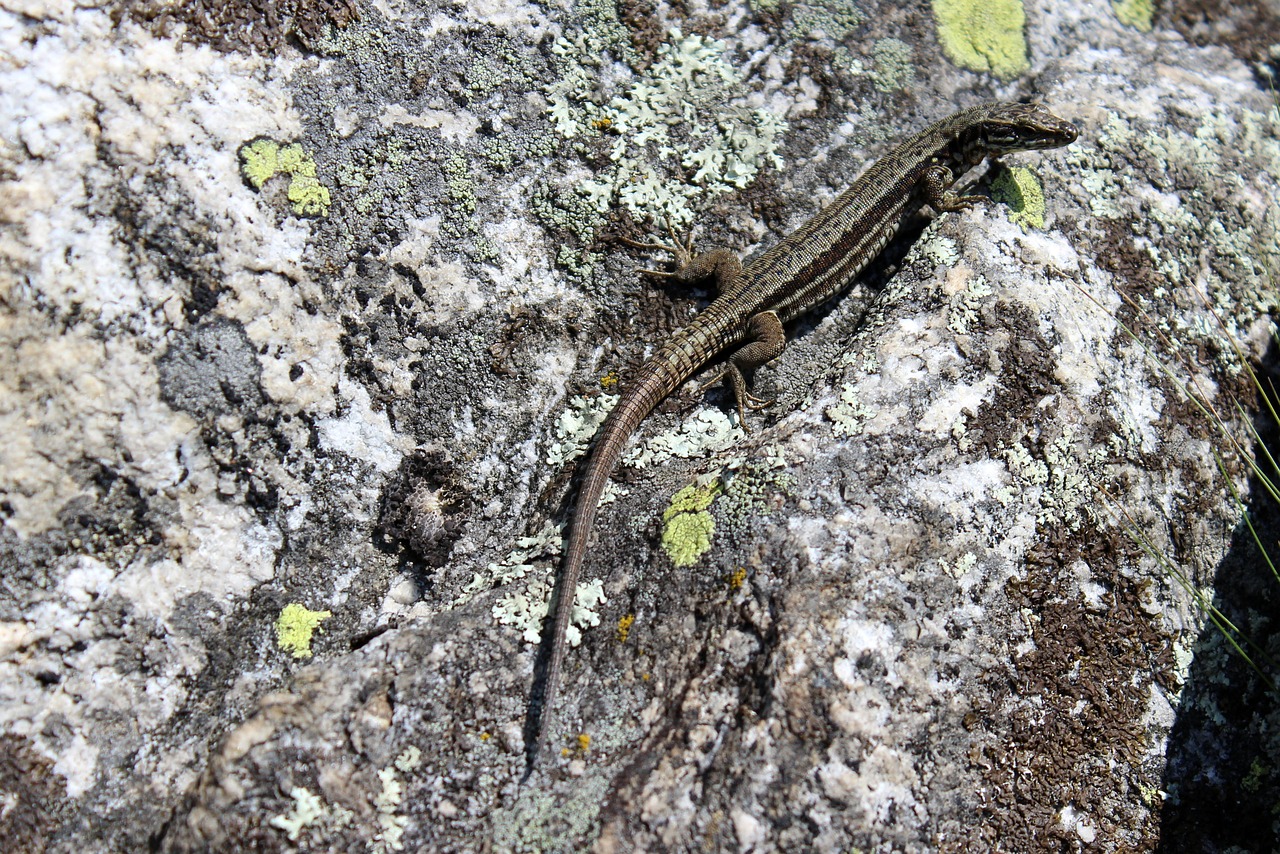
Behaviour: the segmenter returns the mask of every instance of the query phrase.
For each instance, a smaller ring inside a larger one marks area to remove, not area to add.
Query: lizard
[[[535,737],[526,755],[530,772],[549,731],[577,585],[602,494],[630,438],[656,406],[722,352],[734,349],[705,388],[727,379],[734,393],[739,419],[745,430],[745,409],[768,405],[748,392],[744,374],[778,357],[785,347],[784,324],[842,292],[892,239],[906,215],[926,203],[939,212],[963,211],[986,197],[956,194],[951,188],[958,178],[990,156],[1067,146],[1079,136],[1076,126],[1037,104],[993,103],[964,109],[907,138],[867,169],[839,196],[794,232],[744,266],[735,254],[721,247],[694,256],[691,240],[683,244],[672,234],[672,244],[622,241],[640,249],[669,252],[677,262],[674,272],[642,271],[686,283],[712,278],[719,295],[687,325],[672,335],[641,367],[599,429],[584,472],[560,570],[551,627],[551,643]]]

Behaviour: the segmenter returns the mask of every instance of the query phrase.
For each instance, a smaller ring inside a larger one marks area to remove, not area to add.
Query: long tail
[[[708,342],[719,340],[723,331],[695,318],[694,322],[674,336],[640,370],[637,377],[602,425],[581,486],[557,588],[550,657],[545,676],[542,701],[535,738],[527,753],[527,767],[531,770],[544,743],[554,715],[559,676],[565,653],[565,636],[572,616],[576,586],[596,517],[601,496],[630,437],[657,405],[700,368],[687,354],[705,351]]]

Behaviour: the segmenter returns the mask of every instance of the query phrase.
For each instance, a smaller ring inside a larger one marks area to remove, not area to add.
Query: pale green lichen
[[[592,438],[618,400],[616,395],[601,394],[591,398],[576,396],[569,400],[569,406],[558,418],[555,427],[555,437],[546,454],[546,462],[552,466],[560,466],[577,458],[585,452]]]
[[[866,420],[873,412],[861,402],[852,385],[845,385],[840,392],[839,401],[825,410],[825,414],[835,425],[834,431],[837,435],[851,437],[862,433]]]
[[[654,63],[608,100],[599,92],[605,40],[589,29],[558,40],[552,49],[563,65],[560,77],[548,86],[549,114],[557,133],[566,139],[605,137],[612,165],[579,184],[577,190],[599,213],[620,202],[635,218],[678,228],[692,221],[696,207],[717,194],[747,187],[764,167],[782,165],[778,151],[785,122],[767,110],[746,106],[740,72],[724,60],[724,44],[707,38],[673,31],[669,42],[660,47]]]
[[[692,566],[710,547],[715,528],[714,520],[707,509],[723,489],[718,479],[702,485],[694,482],[677,492],[663,515],[664,527],[661,540],[662,547],[676,567]]]
[[[1010,79],[1024,72],[1029,66],[1025,33],[1025,11],[1021,0],[933,0],[932,4],[940,42],[947,57],[961,67],[976,71],[988,71],[1003,79]]]
[[[330,191],[318,180],[316,163],[298,143],[283,145],[266,138],[258,138],[242,146],[239,150],[242,174],[254,189],[259,190],[275,175],[288,175],[291,179],[286,193],[291,207],[296,214],[307,216],[327,216],[331,203]]]
[[[582,839],[587,837],[608,797],[611,780],[607,775],[588,773],[563,792],[554,792],[547,788],[523,786],[509,806],[499,806],[493,814],[493,842],[496,851],[529,852],[575,851],[580,849]]]
[[[503,561],[490,563],[483,572],[477,572],[454,604],[461,604],[478,592],[525,578],[535,567],[533,560],[540,558],[554,558],[560,554],[563,541],[561,527],[548,522],[533,536],[520,538]]]
[[[421,751],[415,746],[409,746],[391,765],[378,771],[381,789],[374,802],[377,812],[378,830],[370,842],[369,850],[377,854],[404,850],[403,836],[410,817],[397,813],[404,799],[404,786],[396,771],[407,773],[420,766]]]
[[[448,196],[447,214],[440,230],[454,237],[463,237],[479,232],[479,227],[472,217],[478,206],[476,187],[465,156],[460,152],[455,152],[443,160],[441,168]]]
[[[871,74],[872,82],[878,90],[887,93],[910,87],[914,80],[914,67],[911,61],[912,55],[910,47],[900,40],[893,38],[876,40],[872,53],[874,68]]]
[[[290,790],[290,796],[295,803],[288,814],[274,816],[269,820],[268,825],[286,832],[288,839],[294,842],[298,841],[303,833],[309,828],[318,833],[327,833],[340,830],[350,825],[355,814],[350,810],[341,807],[326,805],[320,797],[312,793],[306,787],[296,786]]]
[[[975,273],[968,281],[965,288],[952,296],[948,303],[948,328],[957,334],[963,335],[968,334],[979,318],[979,312],[985,300],[994,293],[983,275]]]
[[[838,45],[846,40],[866,18],[855,4],[846,0],[810,0],[803,3],[795,3],[790,6],[788,19],[783,29],[783,37],[789,41],[824,35]]]
[[[1153,21],[1155,10],[1154,0],[1112,0],[1113,12],[1121,23],[1143,33],[1150,32],[1153,28]]]
[[[1073,531],[1079,529],[1087,517],[1092,517],[1097,500],[1100,471],[1106,459],[1106,448],[1100,445],[1082,453],[1078,450],[1074,428],[1068,425],[1057,438],[1043,446],[1040,458],[1035,458],[1021,442],[1009,446],[1002,454],[1009,470],[1024,488],[1037,491],[1041,508],[1037,515],[1037,522],[1043,525],[1062,525]],[[1014,498],[1010,492],[998,492],[996,497],[1006,504]]]
[[[993,198],[1009,206],[1009,220],[1026,230],[1043,228],[1046,206],[1043,188],[1039,180],[1031,170],[1024,167],[1010,167],[1000,174],[992,186]]]
[[[533,644],[540,640],[542,627],[549,611],[552,586],[549,580],[534,579],[523,588],[505,597],[494,605],[491,613],[498,624],[510,626],[519,630],[524,641]],[[571,620],[566,632],[566,642],[573,647],[579,646],[582,638],[581,630],[599,625],[601,617],[596,609],[601,605],[607,603],[601,578],[582,582],[575,587],[574,605]]]
[[[288,814],[275,816],[268,822],[271,826],[285,831],[290,841],[297,841],[303,829],[316,823],[327,813],[322,800],[304,787],[292,787],[290,794],[294,801],[294,806]]]
[[[275,623],[275,629],[278,647],[298,659],[312,657],[311,645],[313,633],[319,630],[320,622],[332,616],[330,611],[312,611],[297,603],[290,603],[282,609]]]
[[[948,574],[957,579],[961,578],[971,572],[977,566],[977,557],[971,552],[966,552],[953,565],[944,559],[939,559],[938,563],[941,569]]]
[[[624,464],[639,468],[662,464],[673,458],[697,458],[728,447],[741,439],[744,434],[741,426],[736,424],[736,416],[732,417],[719,409],[703,408],[681,422],[677,427],[652,437],[623,457]]]
[[[716,516],[727,524],[730,529],[746,529],[762,516],[775,511],[783,505],[786,497],[794,487],[795,480],[785,469],[785,461],[780,453],[771,454],[766,450],[758,457],[744,462],[739,470],[726,476],[726,483],[723,496],[716,505]]]

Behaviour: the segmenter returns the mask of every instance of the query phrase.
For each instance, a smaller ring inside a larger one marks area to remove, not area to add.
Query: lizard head
[[[1076,126],[1037,104],[1010,103],[993,106],[981,123],[979,133],[980,138],[990,154],[997,156],[1013,152],[1053,148],[1069,145],[1077,139],[1079,133]]]

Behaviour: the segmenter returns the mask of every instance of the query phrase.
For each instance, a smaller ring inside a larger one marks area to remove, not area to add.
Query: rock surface
[[[1149,851],[1266,847],[1280,784],[1273,697],[1204,617],[1208,599],[1265,648],[1279,590],[1239,522],[1246,506],[1267,543],[1274,512],[1250,466],[1257,399],[1246,365],[1266,377],[1280,246],[1274,16],[1262,7],[1204,15],[1138,3],[688,3],[118,2],[0,0],[0,804],[0,834],[14,851],[279,850]],[[636,273],[659,263],[615,241],[695,226],[699,243],[757,253],[802,223],[897,139],[965,105],[1037,98],[1083,128],[1072,148],[1018,156],[975,176],[996,203],[915,222],[846,296],[788,329],[789,349],[753,378],[758,395],[777,401],[742,430],[722,393],[685,390],[647,421],[600,517],[563,684],[555,748],[522,783],[531,683],[576,466],[619,380],[706,299]]]

